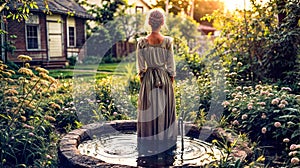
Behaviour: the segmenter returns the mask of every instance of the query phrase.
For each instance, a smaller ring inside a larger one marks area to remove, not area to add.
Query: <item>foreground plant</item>
[[[27,62],[31,60],[30,56],[20,55],[18,58],[23,62],[23,66],[16,72],[10,69],[2,62],[0,62],[0,83],[1,87],[0,94],[0,144],[1,148],[0,159],[0,167],[25,167],[29,166],[40,167],[48,167],[56,165],[56,144],[58,136],[54,132],[54,122],[57,120],[51,115],[51,111],[61,107],[56,104],[48,105],[49,95],[55,92],[57,85],[57,81],[48,75],[48,71],[39,67],[34,70],[37,73],[35,74]],[[16,79],[12,77],[15,74],[21,75]]]
[[[280,162],[284,162],[285,158],[289,158],[288,156],[289,150],[287,146],[300,143],[300,121],[299,117],[300,113],[299,95],[291,94],[292,90],[290,88],[286,87],[279,88],[275,86],[257,84],[255,87],[249,86],[240,86],[227,90],[228,100],[223,102],[223,104],[226,109],[227,116],[232,128],[242,132],[248,133],[253,141],[259,141],[260,146],[273,146],[274,150],[275,150],[273,154],[281,155]],[[297,159],[293,159],[296,164]]]

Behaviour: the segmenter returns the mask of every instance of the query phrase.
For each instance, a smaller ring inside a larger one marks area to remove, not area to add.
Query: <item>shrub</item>
[[[271,146],[276,146],[277,152],[285,157],[287,156],[286,142],[283,142],[287,139],[289,140],[288,144],[300,144],[300,121],[299,117],[300,113],[299,99],[299,95],[292,94],[290,88],[286,87],[279,88],[275,86],[258,84],[254,87],[250,86],[239,86],[226,90],[228,96],[228,100],[223,102],[223,106],[227,108],[225,114],[228,118],[229,123],[230,122],[232,127],[244,133],[248,133],[253,141],[260,141],[260,145]]]
[[[72,57],[67,58],[69,62],[70,67],[71,66],[75,66],[77,61],[77,58],[79,57],[75,56],[70,56]]]
[[[27,62],[31,60],[30,56],[20,55],[18,58],[23,61],[24,67],[22,67],[16,72],[10,69],[0,61],[0,86],[1,84],[0,97],[1,101],[0,108],[0,145],[1,147],[0,162],[1,167],[19,167],[17,166],[50,167],[56,165],[56,148],[57,136],[54,132],[54,124],[56,119],[51,116],[51,111],[59,109],[61,107],[54,102],[49,105],[49,95],[54,93],[57,86],[57,81],[48,75],[48,71],[39,67],[35,69],[39,75],[35,75]],[[21,76],[16,79],[12,79],[12,75],[16,73]]]
[[[220,36],[216,40],[215,51],[226,64],[227,68],[231,72],[238,73],[239,77],[245,81],[238,80],[243,84],[246,80],[256,84],[260,81],[272,84],[278,81],[281,86],[288,86],[292,88],[295,93],[299,92],[299,82],[300,77],[299,72],[299,54],[300,36],[298,19],[299,9],[299,3],[296,3],[295,0],[287,0],[285,1],[269,1],[263,4],[258,1],[251,1],[252,9],[247,11],[239,10],[232,13],[219,13],[209,18],[209,19],[214,20],[214,26],[221,31]],[[235,66],[235,62],[232,62],[233,58],[243,64],[243,68],[237,72],[234,70]],[[281,15],[285,15],[284,19],[280,20],[275,16]]]

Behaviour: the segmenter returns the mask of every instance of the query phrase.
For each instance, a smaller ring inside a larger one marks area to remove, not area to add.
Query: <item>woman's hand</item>
[[[174,81],[174,77],[172,76],[171,75],[170,79],[173,84]]]
[[[143,77],[140,77],[140,83],[142,83],[143,79]]]

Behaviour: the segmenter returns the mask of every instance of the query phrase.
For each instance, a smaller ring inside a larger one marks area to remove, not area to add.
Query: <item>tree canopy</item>
[[[28,15],[30,14],[30,10],[34,9],[38,9],[37,1],[35,0],[21,0],[23,1],[17,0],[0,0],[0,12],[5,11],[3,10],[8,11],[4,14],[4,18],[3,20],[10,18],[19,20],[27,19]],[[43,0],[43,1],[45,5],[45,12],[49,12],[48,7],[48,2],[47,0]]]
[[[193,16],[193,19],[197,21],[198,22],[205,22],[200,20],[202,17],[208,14],[212,14],[215,10],[223,10],[224,8],[224,3],[219,0],[192,0],[194,1],[188,0],[169,0],[169,12],[172,13],[177,14],[183,11],[190,16]],[[156,5],[154,6],[156,7],[160,7],[164,9],[165,9],[166,3],[165,5],[165,0],[158,0]],[[193,14],[191,14],[192,10],[193,10]],[[193,4],[193,8],[192,6]]]
[[[107,0],[101,0],[101,5],[89,3],[87,0],[83,0],[79,2],[82,5],[88,8],[88,13],[92,14],[95,18],[96,21],[102,24],[104,24],[108,22],[113,20],[117,13],[122,13],[128,6],[127,1],[125,0],[113,0],[115,1]]]

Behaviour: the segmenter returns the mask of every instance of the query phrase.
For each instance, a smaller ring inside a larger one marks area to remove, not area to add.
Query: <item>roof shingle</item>
[[[48,0],[48,7],[50,11],[51,12],[55,14],[68,14],[72,13],[73,14],[77,17],[88,19],[92,19],[94,18],[92,15],[88,14],[86,10],[81,6],[73,0]],[[44,2],[44,0],[36,0],[38,8],[39,9],[31,9],[31,11],[40,12],[45,11],[46,9]],[[12,5],[11,3],[10,5]]]

